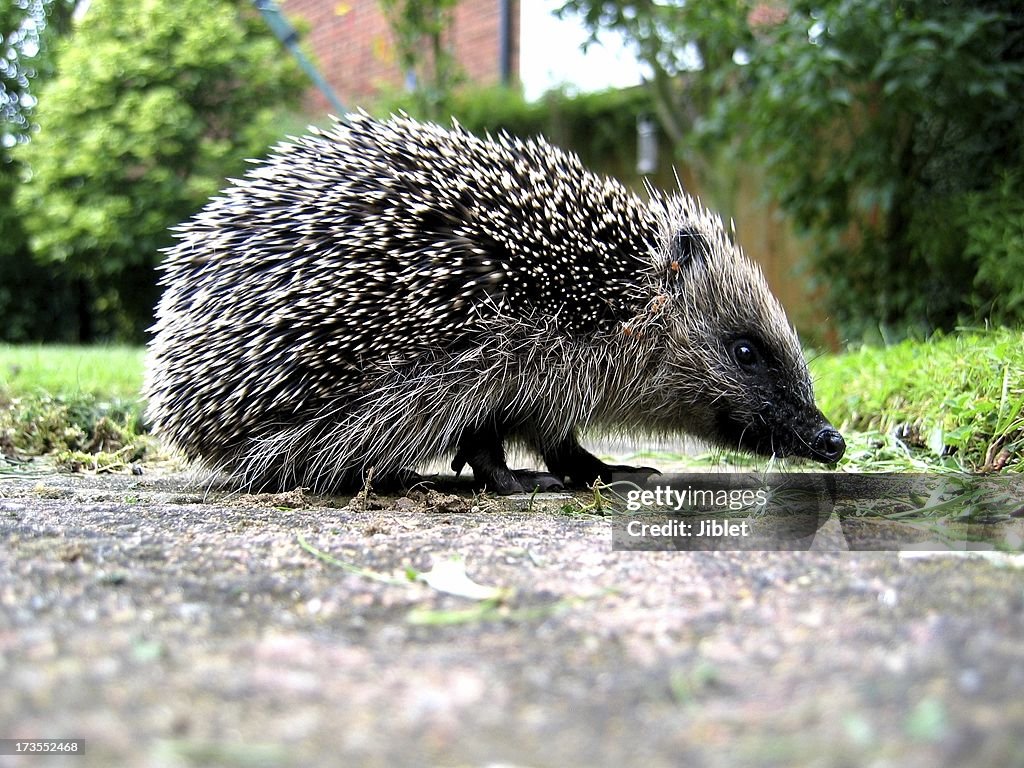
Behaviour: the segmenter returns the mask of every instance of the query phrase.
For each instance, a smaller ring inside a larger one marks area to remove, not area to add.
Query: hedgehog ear
[[[666,277],[671,282],[682,278],[698,265],[705,262],[710,252],[710,248],[705,236],[693,228],[681,227],[675,233],[669,241],[666,268]]]

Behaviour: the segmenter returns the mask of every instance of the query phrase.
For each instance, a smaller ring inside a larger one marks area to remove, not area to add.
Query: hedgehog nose
[[[845,452],[845,441],[841,434],[833,428],[829,426],[820,430],[813,440],[812,447],[819,460],[825,463],[834,463],[841,459]]]

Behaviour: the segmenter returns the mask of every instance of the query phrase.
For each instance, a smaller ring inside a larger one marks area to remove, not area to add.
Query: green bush
[[[140,339],[149,323],[158,292],[155,273],[160,248],[170,243],[169,227],[189,216],[223,185],[224,176],[243,171],[245,158],[262,154],[278,133],[275,120],[278,108],[297,103],[304,82],[294,62],[285,54],[251,4],[242,0],[156,0],[140,3],[129,0],[94,2],[57,51],[57,76],[42,87],[35,116],[41,129],[16,155],[27,168],[27,181],[18,189],[17,204],[36,259],[61,271],[81,293],[78,299],[92,325],[78,329],[83,339],[104,338]]]
[[[820,244],[814,255],[819,273],[835,281],[828,298],[847,338],[873,338],[879,329],[890,339],[954,327],[972,314],[971,285],[981,265],[968,246],[962,213],[967,197],[990,190],[1003,172],[1019,162],[1024,104],[1017,96],[1024,88],[1024,27],[1008,3],[961,0],[940,4],[875,0],[834,0],[815,10],[796,2],[781,27],[761,31],[752,66],[756,82],[742,109],[752,111],[750,149],[766,156],[774,186],[787,210]]]
[[[52,54],[55,40],[68,31],[75,0],[21,0],[0,5],[0,88],[0,234],[0,341],[53,340],[71,338],[77,321],[70,283],[53,268],[36,264],[32,258],[28,237],[14,204],[15,191],[25,169],[12,156],[15,146],[28,140],[32,126],[34,96],[40,84],[53,75]]]
[[[1008,287],[1018,296],[1020,281],[1012,267],[1020,218],[1019,195],[998,191],[1003,174],[1021,176],[1024,153],[1024,21],[1019,0],[813,0],[754,3],[737,0],[657,4],[627,0],[567,0],[565,10],[579,14],[591,27],[612,26],[630,38],[653,73],[650,81],[660,117],[683,151],[699,157],[727,148],[766,170],[766,194],[778,201],[795,225],[814,239],[810,259],[843,336],[850,339],[905,336],[952,328],[987,301],[992,316],[1019,322],[1015,300],[998,293]],[[987,209],[1015,216],[1002,227],[994,216],[985,223]],[[1011,256],[1001,266],[995,254]]]
[[[1024,327],[1024,173],[1004,176],[999,186],[985,192],[973,194],[967,197],[963,217],[966,231],[965,258],[978,265],[974,281],[974,305],[979,316],[987,318],[993,322]]]
[[[72,336],[76,321],[72,289],[67,280],[63,279],[56,269],[36,263],[33,259],[21,220],[14,209],[13,202],[19,165],[0,156],[0,277],[0,341],[19,342],[34,340],[62,340]]]

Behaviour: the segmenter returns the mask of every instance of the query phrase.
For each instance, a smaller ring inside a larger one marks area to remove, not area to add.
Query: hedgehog
[[[468,464],[478,485],[500,494],[585,486],[625,473],[657,470],[606,464],[581,445],[581,434],[642,435],[658,439],[685,434],[759,455],[838,462],[845,442],[817,408],[799,338],[757,266],[745,256],[719,217],[683,191],[669,195],[648,186],[646,200],[617,181],[586,170],[578,157],[537,138],[477,137],[454,122],[451,128],[398,115],[382,121],[360,112],[280,144],[176,231],[161,268],[161,295],[148,356],[145,390],[153,430],[191,458],[251,489],[303,487],[325,492],[358,487],[372,469],[376,482],[406,482],[425,461],[448,459],[457,473]],[[542,460],[545,469],[509,469],[505,451],[514,444]]]

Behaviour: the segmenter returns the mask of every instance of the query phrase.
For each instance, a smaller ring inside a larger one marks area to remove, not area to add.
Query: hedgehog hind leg
[[[473,471],[475,480],[486,488],[500,495],[538,491],[560,490],[563,486],[562,479],[551,474],[526,470],[512,470],[507,466],[504,448],[504,430],[492,420],[483,426],[464,430],[460,438],[458,450],[451,466],[457,474],[468,464]]]
[[[598,479],[605,483],[612,482],[615,474],[641,474],[645,475],[660,474],[659,470],[649,467],[640,467],[629,465],[614,465],[605,463],[584,448],[572,432],[555,445],[542,448],[541,453],[550,472],[557,476],[570,478],[572,486],[587,487],[593,485]]]

